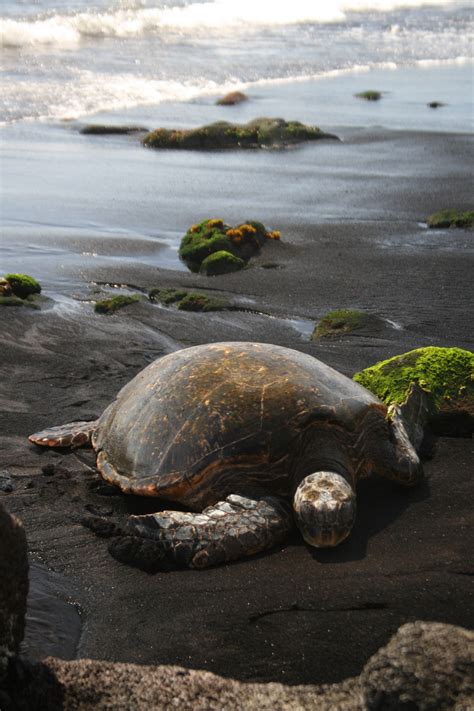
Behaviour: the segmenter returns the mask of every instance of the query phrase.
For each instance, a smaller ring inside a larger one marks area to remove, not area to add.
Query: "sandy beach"
[[[0,492],[1,502],[23,521],[29,541],[32,576],[25,653],[33,658],[54,655],[151,664],[177,664],[243,680],[303,683],[334,682],[359,673],[365,662],[405,621],[428,620],[473,627],[472,554],[472,438],[439,438],[433,458],[425,463],[426,483],[409,492],[377,479],[362,482],[358,491],[359,509],[353,535],[336,550],[313,552],[295,535],[286,545],[265,555],[205,571],[169,571],[152,575],[116,562],[105,544],[79,523],[88,512],[110,517],[156,509],[156,502],[122,495],[99,482],[91,450],[41,451],[28,443],[27,435],[46,426],[98,416],[123,385],[152,360],[182,347],[215,341],[248,340],[284,345],[315,356],[349,376],[376,361],[425,345],[473,347],[472,233],[465,230],[427,230],[425,220],[437,208],[472,208],[472,138],[465,130],[388,126],[373,108],[369,121],[334,120],[337,112],[333,105],[332,121],[321,126],[343,140],[304,145],[285,151],[197,153],[143,150],[135,137],[83,137],[75,125],[50,125],[46,143],[44,125],[29,131],[28,154],[14,162],[21,148],[21,125],[6,129],[6,167],[19,171],[5,187],[2,270],[30,272],[42,282],[47,299],[40,310],[2,308],[0,471],[8,471],[13,491]],[[271,243],[244,271],[212,278],[191,274],[177,258],[179,239],[191,224],[207,217],[221,217],[231,223],[254,218],[282,232],[281,242]],[[186,288],[224,297],[241,310],[192,314],[142,301],[109,316],[94,313],[92,300],[105,293],[144,293],[151,287]],[[232,120],[282,114],[320,125],[316,98],[296,84],[292,90],[267,89],[263,98],[236,108]],[[385,318],[383,329],[314,342],[309,336],[320,316],[335,308],[356,308]],[[211,102],[182,105],[183,125],[199,125],[218,112]],[[351,95],[368,81],[360,76],[351,84]],[[341,93],[347,85],[333,84]]]

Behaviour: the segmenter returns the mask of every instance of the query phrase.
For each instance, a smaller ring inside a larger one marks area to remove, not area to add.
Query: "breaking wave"
[[[387,12],[400,8],[430,6],[451,6],[456,4],[456,0],[332,0],[322,3],[311,0],[293,0],[287,3],[271,3],[261,0],[211,0],[207,2],[191,2],[187,4],[143,7],[143,3],[138,7],[127,5],[113,6],[107,11],[90,11],[71,13],[59,13],[25,19],[0,18],[0,45],[7,47],[23,47],[43,45],[69,46],[74,45],[89,37],[133,38],[149,33],[176,31],[184,34],[199,31],[226,31],[241,26],[246,27],[281,26],[295,24],[345,22],[349,13],[365,11],[378,12]]]

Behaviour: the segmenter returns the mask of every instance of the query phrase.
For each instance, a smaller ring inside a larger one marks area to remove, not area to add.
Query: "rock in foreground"
[[[297,121],[288,121],[278,118],[258,118],[246,124],[240,125],[222,121],[194,129],[173,129],[159,128],[147,134],[143,139],[143,145],[150,148],[164,149],[211,150],[236,149],[255,149],[267,147],[283,147],[308,141],[312,141],[326,138],[339,140],[337,136],[323,132],[320,128],[303,124]]]

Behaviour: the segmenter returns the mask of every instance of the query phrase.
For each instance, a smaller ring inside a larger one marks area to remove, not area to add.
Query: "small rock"
[[[7,493],[11,493],[14,489],[14,485],[13,480],[10,474],[7,470],[3,470],[5,471],[0,471],[0,491]]]
[[[219,105],[224,105],[226,106],[239,104],[248,100],[248,97],[243,93],[239,91],[234,91],[230,92],[216,102],[218,106]]]

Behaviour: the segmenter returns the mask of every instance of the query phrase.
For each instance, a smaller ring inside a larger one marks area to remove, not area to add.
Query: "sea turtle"
[[[73,423],[32,434],[29,441],[42,446],[78,446],[91,442],[97,453],[97,467],[103,479],[125,492],[173,501],[197,513],[169,511],[129,517],[122,527],[96,517],[85,523],[99,535],[112,536],[111,553],[121,560],[148,567],[170,560],[199,569],[259,552],[283,540],[296,523],[306,542],[315,547],[336,546],[350,534],[356,511],[355,488],[357,480],[373,472],[411,486],[423,477],[422,466],[405,428],[401,412],[397,407],[388,408],[365,388],[310,355],[270,344],[229,342],[203,345],[180,350],[153,362],[126,385],[97,421]]]

